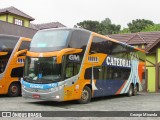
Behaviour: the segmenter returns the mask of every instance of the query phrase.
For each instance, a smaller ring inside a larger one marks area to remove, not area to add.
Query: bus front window
[[[49,83],[56,82],[61,80],[61,64],[57,64],[56,61],[56,57],[37,58],[33,58],[27,57],[26,59],[24,75],[24,80],[31,82],[38,83]]]
[[[69,35],[69,32],[71,31],[65,30],[48,30],[44,31],[40,31],[35,34],[32,40],[30,47],[30,51],[47,52],[57,50],[59,50],[65,47],[67,43],[67,39]]]

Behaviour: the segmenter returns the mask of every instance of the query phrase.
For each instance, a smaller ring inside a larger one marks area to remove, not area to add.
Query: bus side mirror
[[[27,52],[27,49],[23,50],[21,50],[15,53],[14,58],[17,58],[18,56]]]

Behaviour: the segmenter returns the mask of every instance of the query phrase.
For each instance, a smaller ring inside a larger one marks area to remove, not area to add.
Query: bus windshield
[[[33,58],[27,57],[26,60],[24,76],[24,79],[27,78],[27,81],[35,83],[51,83],[56,82],[61,80],[61,64],[57,64],[56,61],[56,57],[48,57],[44,58],[46,57],[40,58]]]
[[[67,40],[69,34],[69,30],[47,30],[45,31],[40,31],[35,34],[32,40],[30,47],[31,47],[31,51],[34,51],[36,49],[37,52],[37,49],[40,50],[42,49],[44,53],[44,50],[48,52],[49,51],[53,51],[54,49],[66,46]]]

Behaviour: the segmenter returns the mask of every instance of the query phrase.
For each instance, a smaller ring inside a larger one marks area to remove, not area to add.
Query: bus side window
[[[80,64],[78,63],[69,63],[66,65],[65,78],[69,78],[78,74],[80,68]]]
[[[94,71],[93,70],[94,75],[94,79],[98,79],[96,80],[101,79],[102,79],[102,74],[101,76],[102,72],[101,68],[95,68],[93,69]],[[84,78],[87,79],[92,79],[92,66],[91,68],[87,68],[85,71],[85,73]]]
[[[4,72],[6,65],[4,62],[0,62],[0,73]]]
[[[85,73],[84,78],[87,79],[91,79],[92,72],[92,68],[87,68],[85,71]]]
[[[22,41],[22,42],[18,50],[18,51],[26,49],[28,50],[30,45],[30,41]]]
[[[72,77],[73,75],[73,64],[68,64],[66,68],[66,72],[64,73],[66,73],[65,77],[68,78]]]

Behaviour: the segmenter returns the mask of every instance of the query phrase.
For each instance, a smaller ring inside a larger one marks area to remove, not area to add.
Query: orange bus
[[[8,35],[0,34],[0,94],[7,94],[10,96],[14,97],[20,95],[21,91],[21,87],[20,80],[21,79],[23,75],[23,71],[25,56],[26,51],[27,51],[30,44],[31,39],[22,37],[12,36]]]
[[[88,103],[92,98],[96,97],[121,94],[128,94],[128,96],[136,95],[138,91],[142,90],[141,84],[145,66],[144,62],[145,58],[145,52],[137,48],[118,41],[102,35],[89,31],[83,29],[67,28],[61,28],[57,29],[51,29],[41,30],[37,32],[34,36],[30,45],[30,49],[26,52],[26,57],[24,75],[22,82],[22,96],[28,98],[32,98],[46,100],[59,101],[78,100],[79,103]]]

